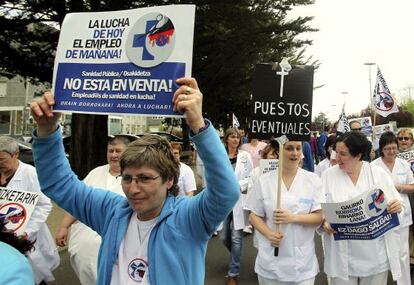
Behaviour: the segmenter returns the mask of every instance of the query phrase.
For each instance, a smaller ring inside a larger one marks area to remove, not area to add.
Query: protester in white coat
[[[68,239],[69,228],[70,230],[70,235],[68,251],[69,252],[71,265],[82,285],[94,285],[97,281],[97,264],[98,254],[101,243],[101,237],[93,230],[84,224],[79,222],[73,217],[70,214],[66,213],[56,234],[56,244],[59,246],[66,246]],[[125,196],[121,184],[121,179],[116,178],[120,173],[120,162],[121,156],[127,147],[131,140],[123,136],[116,136],[108,140],[107,149],[107,160],[108,164],[97,167],[89,172],[83,181],[88,185],[109,190],[122,196]]]
[[[185,195],[191,197],[195,194],[194,193],[197,189],[196,183],[193,170],[192,171],[191,167],[185,164],[180,161],[180,156],[182,152],[181,144],[177,142],[171,142],[170,145],[171,143],[172,150],[175,157],[180,163],[180,173],[178,183],[177,182],[179,189],[179,194],[177,195]]]
[[[326,156],[315,168],[315,173],[320,177],[321,177],[324,171],[333,166],[336,165],[336,160],[335,155],[336,157],[336,153],[334,150],[334,145],[336,140],[336,136],[332,135],[327,138],[325,145],[325,152]]]
[[[246,207],[251,210],[250,221],[254,227],[260,234],[258,238],[258,253],[255,264],[255,271],[258,275],[259,285],[277,285],[281,284],[308,285],[314,284],[315,277],[319,271],[318,263],[315,251],[314,238],[315,231],[322,221],[322,212],[320,203],[323,198],[322,193],[321,182],[317,175],[299,167],[302,153],[302,143],[297,141],[290,141],[284,144],[283,153],[278,155],[283,157],[281,195],[281,209],[276,209],[276,195],[278,184],[278,173],[272,172],[261,175],[248,196]],[[275,233],[275,224],[281,224],[280,233]],[[279,247],[279,256],[274,256],[274,247]]]
[[[278,154],[279,148],[278,142],[276,140],[272,140],[263,150],[261,156],[262,154],[262,159],[277,159],[279,158]],[[251,192],[253,188],[253,187],[259,179],[261,175],[261,171],[260,166],[253,168],[251,175],[249,179],[248,188],[248,192],[247,197]],[[257,235],[261,235],[260,232],[255,231],[253,234],[254,234],[253,239],[253,246],[257,248],[258,246],[258,240]],[[245,204],[245,210],[250,211]]]
[[[28,191],[40,193],[38,201],[33,211],[23,236],[28,238],[31,241],[35,241],[33,250],[28,253],[28,258],[32,267],[35,277],[36,284],[55,280],[52,272],[60,263],[60,258],[52,237],[47,225],[46,220],[52,208],[51,200],[41,193],[39,184],[35,168],[18,160],[19,150],[16,141],[11,138],[3,135],[0,139],[0,168],[1,186],[11,189]]]
[[[407,206],[403,216],[401,217],[400,224],[401,229],[400,234],[400,243],[401,247],[400,258],[402,274],[401,278],[397,280],[397,285],[410,285],[411,283],[410,269],[409,246],[408,240],[409,236],[409,227],[412,223],[412,216],[409,198],[408,195],[414,193],[414,177],[408,162],[397,157],[398,151],[398,141],[396,136],[391,132],[387,132],[382,134],[379,140],[379,148],[381,157],[378,158],[371,163],[380,167],[388,173],[392,179],[395,187],[400,194],[404,202]]]
[[[237,129],[233,128],[230,128],[226,130],[224,137],[224,144],[231,163],[234,169],[236,177],[238,180],[242,194],[231,212],[224,221],[220,233],[220,238],[231,254],[231,260],[227,276],[227,284],[237,284],[237,280],[239,275],[241,254],[242,254],[243,234],[243,229],[247,224],[243,210],[243,199],[242,195],[247,192],[248,182],[253,168],[253,164],[249,153],[239,149],[240,145],[240,135]]]
[[[355,285],[359,284],[374,285],[387,285],[388,270],[392,271],[393,280],[401,278],[401,271],[399,259],[400,241],[398,228],[389,231],[379,238],[372,240],[334,240],[333,235],[334,231],[326,220],[323,224],[323,228],[326,233],[324,237],[325,254],[324,269],[331,281],[331,285]],[[326,170],[322,176],[322,180],[325,193],[326,202],[331,203],[344,202],[372,189],[379,188],[383,190],[388,207],[388,213],[400,213],[402,209],[401,197],[396,190],[391,179],[384,170],[367,162],[362,161],[362,157],[367,153],[369,144],[365,136],[359,132],[350,132],[342,135],[336,140],[336,159],[338,164]]]

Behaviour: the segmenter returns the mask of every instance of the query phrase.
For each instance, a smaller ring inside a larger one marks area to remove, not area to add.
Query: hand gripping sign
[[[310,127],[311,123],[312,106],[313,84],[313,66],[291,66],[285,57],[280,63],[270,64],[257,64],[253,79],[253,86],[250,134],[252,138],[263,139],[268,139],[272,137],[278,137],[279,147],[279,169],[276,208],[280,208],[281,194],[281,182],[283,163],[283,146],[288,140],[299,141],[308,141],[311,133]],[[275,256],[278,256],[278,248],[275,248]],[[279,225],[276,225],[276,232],[279,232]]]
[[[334,240],[347,240],[351,239],[356,240],[367,240],[374,239],[379,237],[391,229],[399,225],[398,214],[389,214],[387,210],[387,203],[383,190],[377,188],[367,191],[352,199],[341,203],[323,203],[322,207],[325,214],[325,218],[336,232],[334,235]]]

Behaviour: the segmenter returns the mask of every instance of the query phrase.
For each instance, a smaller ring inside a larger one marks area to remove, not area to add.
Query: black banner
[[[312,100],[313,96],[313,78],[314,70],[313,66],[292,66],[292,70],[288,74],[284,76],[283,93],[283,97],[280,96],[281,77],[280,73],[281,69],[278,65],[276,70],[272,70],[273,64],[257,64],[253,79],[253,88],[250,133],[252,138],[265,139],[270,139],[272,136],[277,137],[285,134],[289,140],[300,141],[309,140],[311,132]]]

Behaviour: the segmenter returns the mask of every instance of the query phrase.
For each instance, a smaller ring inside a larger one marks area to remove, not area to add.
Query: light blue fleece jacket
[[[9,245],[5,243],[0,241],[0,273],[1,279],[0,284],[15,285],[31,285],[35,284],[34,277],[31,266],[27,258],[16,249]]]
[[[208,128],[200,133],[190,138],[194,143],[200,157],[204,163],[207,186],[201,193],[190,199],[182,196],[178,197],[168,196],[155,226],[150,235],[148,250],[149,272],[150,285],[199,285],[204,284],[206,247],[211,235],[233,208],[240,194],[239,185],[233,171],[224,148],[211,124]],[[37,138],[35,133],[33,147],[35,164],[42,191],[56,203],[75,217],[101,235],[102,241],[98,259],[98,277],[97,284],[110,284],[113,265],[118,257],[120,245],[126,233],[129,221],[133,211],[125,198],[111,192],[87,186],[71,171],[70,166],[65,156],[60,129],[46,138]]]

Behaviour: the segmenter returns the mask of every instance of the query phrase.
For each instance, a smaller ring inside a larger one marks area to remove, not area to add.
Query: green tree
[[[329,121],[327,115],[323,112],[321,112],[314,118],[315,130],[318,130],[323,131],[325,127],[329,125]]]
[[[230,125],[231,115],[233,111],[245,128],[250,111],[251,75],[255,64],[261,62],[276,62],[287,56],[293,64],[312,63],[310,58],[304,58],[304,49],[312,42],[299,36],[307,32],[316,31],[309,26],[310,17],[289,18],[288,13],[295,6],[312,4],[314,0],[281,0],[277,1],[263,0],[215,1],[211,0],[189,1],[183,0],[179,1],[159,0],[139,1],[127,0],[123,1],[107,0],[32,0],[8,1],[0,0],[0,35],[1,51],[0,74],[10,76],[17,74],[32,78],[33,81],[51,82],[54,54],[60,31],[45,23],[54,23],[58,29],[66,14],[72,12],[116,10],[166,4],[197,4],[193,56],[193,75],[198,80],[204,96],[204,104],[205,116],[209,118],[216,124]],[[94,150],[103,148],[107,129],[103,119],[97,126],[93,115],[75,115],[74,119],[79,116],[79,126],[73,124],[73,140],[83,143],[79,150],[74,146],[73,151],[80,156],[71,162],[75,164],[88,153],[96,157]],[[90,168],[99,162],[92,161],[86,168]],[[78,176],[84,176],[83,170],[78,170]],[[95,147],[89,147],[94,144],[88,139],[95,140]],[[80,163],[79,169],[86,163]],[[96,145],[98,138],[101,142]]]

